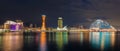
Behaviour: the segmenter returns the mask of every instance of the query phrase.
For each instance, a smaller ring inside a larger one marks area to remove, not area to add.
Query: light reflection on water
[[[22,35],[17,35],[20,33],[16,32],[13,32],[15,33],[5,33],[5,35],[4,35],[2,40],[3,44],[2,43],[3,49],[3,51],[21,51],[23,44],[23,35],[21,34]]]
[[[58,51],[63,51],[63,47],[64,49],[63,45],[66,45],[68,42],[68,37],[67,32],[56,32],[56,41],[58,49]]]
[[[114,46],[115,38],[113,32],[90,32],[90,40],[93,47],[101,50],[102,51],[107,49],[111,47],[111,45]],[[111,35],[111,33],[112,33],[112,34]]]
[[[99,51],[97,50],[104,51],[110,50],[112,49],[114,51],[116,50],[114,49],[116,46],[116,36],[119,35],[115,33],[117,32],[49,32],[33,33],[28,33],[24,34],[26,33],[14,32],[10,32],[12,33],[4,33],[4,35],[0,35],[0,51],[77,51],[75,50],[83,51],[90,50]]]
[[[46,44],[46,32],[41,32],[40,37],[40,51],[47,51],[47,50],[46,47],[47,49]]]

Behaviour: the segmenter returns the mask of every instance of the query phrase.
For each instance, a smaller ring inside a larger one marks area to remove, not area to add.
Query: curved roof
[[[5,24],[16,24],[16,22],[12,21],[6,21]]]
[[[93,22],[90,26],[90,29],[107,29],[111,28],[111,25],[107,22],[100,19],[97,19],[97,20]]]

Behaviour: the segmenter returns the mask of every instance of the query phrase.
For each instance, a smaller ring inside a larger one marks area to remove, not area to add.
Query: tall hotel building
[[[63,28],[63,21],[62,17],[59,17],[58,20],[58,28]]]

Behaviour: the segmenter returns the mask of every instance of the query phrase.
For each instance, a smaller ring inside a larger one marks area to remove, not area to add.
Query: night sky
[[[25,25],[27,25],[32,24],[30,23],[37,24],[39,26],[41,26],[41,15],[43,15],[43,14],[47,16],[47,26],[50,27],[56,27],[57,25],[57,18],[59,17],[63,17],[64,23],[64,25],[74,25],[78,24],[89,25],[96,19],[102,19],[108,21],[111,25],[115,26],[119,26],[120,25],[119,21],[120,23],[120,0],[0,0],[0,24],[3,24],[5,21],[9,19],[12,20],[20,19],[23,20]]]

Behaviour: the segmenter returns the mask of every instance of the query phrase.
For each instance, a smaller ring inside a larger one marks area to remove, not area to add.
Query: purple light
[[[10,27],[11,32],[12,31],[16,31],[21,29],[22,27],[22,25],[16,24],[11,24]]]
[[[16,24],[11,24],[10,26],[10,30],[15,31],[16,29]]]

